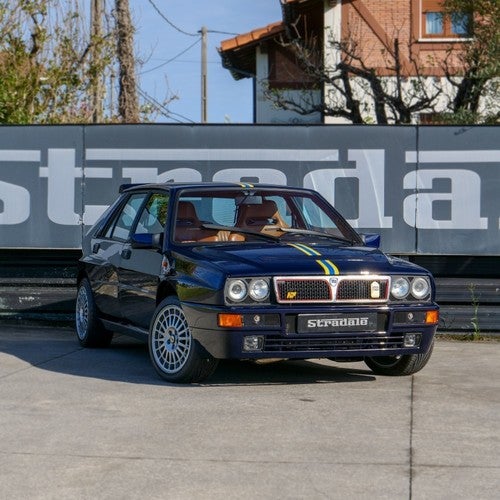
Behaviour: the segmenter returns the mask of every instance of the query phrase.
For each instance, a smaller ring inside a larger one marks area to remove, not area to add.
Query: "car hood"
[[[381,250],[365,247],[354,247],[323,244],[306,245],[301,243],[269,243],[216,245],[192,247],[181,252],[187,257],[196,261],[206,261],[206,265],[218,267],[228,275],[236,276],[277,275],[294,275],[359,274],[364,273],[375,274],[402,273],[406,274],[425,273],[423,269],[406,261],[387,256]]]

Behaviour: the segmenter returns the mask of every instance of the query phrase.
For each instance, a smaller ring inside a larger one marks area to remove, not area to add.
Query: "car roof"
[[[188,189],[198,190],[229,189],[267,189],[289,191],[296,191],[311,192],[311,190],[297,187],[293,187],[281,185],[267,184],[258,184],[243,182],[191,182],[168,182],[164,183],[127,184],[120,185],[120,193],[147,190],[164,190],[173,191]]]

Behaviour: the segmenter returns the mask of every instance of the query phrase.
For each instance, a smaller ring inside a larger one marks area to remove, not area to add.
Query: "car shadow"
[[[121,335],[115,335],[111,347],[104,349],[86,349],[79,346],[74,329],[33,326],[1,325],[0,330],[0,352],[18,358],[36,368],[74,376],[124,382],[133,384],[164,385],[183,387],[211,387],[257,385],[335,383],[367,382],[376,380],[375,376],[368,370],[359,369],[360,364],[337,364],[327,360],[283,361],[266,364],[260,364],[243,361],[221,360],[214,374],[204,382],[190,385],[169,383],[159,378],[151,364],[146,343]],[[0,376],[10,375],[9,368],[0,367]],[[13,372],[23,369],[14,367]]]
[[[336,364],[330,360],[288,360],[265,364],[242,361],[222,360],[214,374],[206,381],[198,385],[209,386],[250,385],[271,385],[331,383],[348,383],[374,381],[376,377],[368,370],[352,369],[351,364]]]

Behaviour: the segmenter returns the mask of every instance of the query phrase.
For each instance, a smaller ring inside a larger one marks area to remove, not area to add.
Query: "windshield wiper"
[[[354,243],[354,241],[344,237],[318,231],[304,229],[280,227],[276,229],[278,230],[287,233],[297,234],[301,234],[324,237],[351,244],[352,246]]]
[[[210,229],[220,231],[227,231],[251,235],[259,237],[276,242],[278,241],[278,237],[259,232],[252,231],[247,229],[236,227],[223,226],[211,224],[203,223],[202,227],[206,229]]]

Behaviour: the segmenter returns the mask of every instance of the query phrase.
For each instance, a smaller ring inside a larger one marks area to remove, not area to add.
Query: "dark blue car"
[[[76,329],[81,346],[106,346],[111,342],[114,331],[147,338],[152,364],[161,377],[172,382],[198,382],[212,374],[220,359],[289,359],[326,358],[342,361],[364,361],[378,375],[410,375],[424,367],[431,355],[438,318],[434,281],[430,273],[419,266],[386,255],[379,250],[377,237],[359,235],[327,201],[314,191],[280,186],[220,183],[167,183],[123,187],[120,196],[86,235],[79,268],[76,313]]]

